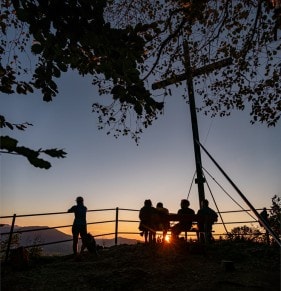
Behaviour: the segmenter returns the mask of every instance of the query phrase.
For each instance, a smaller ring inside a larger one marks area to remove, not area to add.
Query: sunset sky
[[[66,159],[50,159],[53,168],[46,170],[33,167],[24,157],[1,154],[1,216],[54,212],[64,212],[74,204],[76,196],[83,196],[88,209],[121,208],[140,209],[145,199],[151,199],[154,205],[160,201],[173,213],[179,209],[180,200],[187,197],[195,169],[192,134],[189,107],[182,98],[183,86],[173,90],[173,97],[167,97],[164,115],[155,122],[142,134],[139,146],[128,137],[115,138],[97,129],[97,115],[91,112],[91,105],[101,98],[89,79],[80,77],[70,71],[59,82],[60,92],[53,102],[47,103],[43,102],[39,94],[27,96],[19,95],[1,95],[1,111],[9,121],[16,123],[28,121],[34,125],[23,132],[2,129],[1,135],[9,135],[18,139],[21,145],[28,146],[34,149],[45,148],[62,148],[68,153]],[[199,113],[198,118],[200,139],[202,143],[250,201],[255,208],[270,207],[272,196],[281,194],[281,124],[270,128],[262,124],[251,125],[249,112],[234,112],[230,117],[220,118],[211,118]],[[202,160],[203,166],[233,198],[246,209],[249,209],[204,153],[202,151]],[[214,182],[206,173],[207,179],[220,211],[241,209]],[[72,223],[72,214],[51,217],[41,216],[27,220],[17,220],[18,225],[63,225]],[[193,185],[189,197],[192,207],[196,212],[199,206],[197,190],[197,185]],[[206,196],[209,200],[211,208],[216,208],[206,185]],[[132,218],[137,220],[137,212],[133,212]],[[96,231],[102,226],[96,226],[92,232]],[[93,221],[97,218],[92,214],[94,218],[87,218]],[[5,224],[11,220],[3,220]]]

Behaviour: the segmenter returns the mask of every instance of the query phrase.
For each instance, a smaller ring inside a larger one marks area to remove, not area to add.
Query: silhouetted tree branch
[[[223,116],[230,114],[233,109],[244,110],[245,106],[250,107],[251,123],[261,122],[273,127],[280,119],[281,105],[280,72],[280,57],[281,44],[278,36],[280,8],[272,5],[273,1],[251,0],[242,1],[198,0],[159,1],[155,0],[124,0],[112,1],[102,0],[88,1],[80,0],[72,1],[6,0],[1,2],[0,91],[7,94],[28,94],[40,89],[44,101],[49,102],[58,94],[57,78],[69,70],[75,70],[82,76],[89,75],[93,76],[93,85],[97,86],[100,95],[111,95],[113,100],[109,105],[98,103],[93,104],[93,111],[98,114],[99,128],[107,127],[115,136],[130,134],[137,141],[143,127],[149,126],[163,111],[165,97],[169,90],[156,95],[151,89],[151,82],[163,80],[185,72],[183,42],[188,41],[190,49],[191,64],[193,68],[207,67],[218,61],[231,58],[234,63],[210,75],[207,71],[194,79],[196,94],[202,101],[201,109],[206,114]],[[30,54],[35,64],[27,68],[22,59],[24,55],[31,61]]]

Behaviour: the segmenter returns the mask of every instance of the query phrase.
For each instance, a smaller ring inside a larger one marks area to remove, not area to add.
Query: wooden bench
[[[175,224],[181,221],[182,221],[187,224],[192,224],[192,226],[189,230],[185,230],[181,231],[184,232],[185,236],[184,236],[186,241],[187,239],[187,233],[190,232],[195,232],[197,237],[198,242],[200,237],[200,232],[198,226],[198,221],[199,223],[203,221],[204,221],[204,217],[201,216],[196,214],[192,215],[187,214],[183,215],[176,214],[170,213],[163,219],[167,219],[170,223],[170,227],[166,230],[170,232]],[[156,229],[157,232],[163,231],[163,229]]]

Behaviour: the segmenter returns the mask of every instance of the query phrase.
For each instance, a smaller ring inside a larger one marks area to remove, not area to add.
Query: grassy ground
[[[77,259],[72,256],[54,257],[41,257],[30,262],[28,267],[23,270],[14,270],[10,265],[2,266],[1,273],[1,290],[96,290],[210,290],[280,290],[280,248],[244,242],[232,242],[222,241],[203,247],[197,244],[188,244],[184,243],[175,245],[170,244],[150,246],[142,244],[130,245],[121,245],[101,250],[98,257],[87,252]],[[234,266],[233,270],[226,269],[222,261],[232,261]]]

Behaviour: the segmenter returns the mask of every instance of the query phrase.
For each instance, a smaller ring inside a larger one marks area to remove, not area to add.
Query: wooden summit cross
[[[205,66],[200,68],[192,68],[190,62],[189,48],[186,40],[184,43],[184,59],[185,73],[181,74],[165,80],[157,82],[152,85],[153,90],[159,89],[185,80],[188,88],[188,93],[190,109],[193,137],[194,151],[195,155],[196,171],[197,177],[195,181],[198,185],[199,205],[200,209],[202,206],[202,202],[205,198],[204,185],[205,179],[203,174],[201,158],[200,142],[199,137],[197,117],[196,111],[193,82],[193,78],[200,75],[204,73],[209,73],[215,70],[226,66],[232,64],[232,58],[227,58],[222,60]]]

